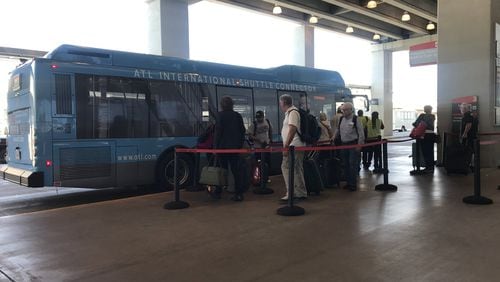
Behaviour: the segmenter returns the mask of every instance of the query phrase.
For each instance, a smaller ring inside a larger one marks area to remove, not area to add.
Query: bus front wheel
[[[159,163],[158,163],[156,175],[157,175],[157,183],[161,190],[172,190],[174,187],[174,154],[175,153],[171,152],[161,159]],[[177,159],[177,170],[178,182],[181,189],[191,184],[193,175],[193,162],[189,156],[181,154],[178,154]]]

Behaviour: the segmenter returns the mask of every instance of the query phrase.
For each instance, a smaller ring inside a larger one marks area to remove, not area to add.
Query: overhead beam
[[[438,20],[437,16],[429,12],[422,9],[399,0],[384,0],[383,2],[388,4],[406,11],[410,13],[426,19],[436,23],[438,22]]]
[[[380,21],[385,22],[398,27],[414,32],[418,34],[428,34],[428,31],[423,28],[418,27],[401,21],[397,19],[381,14],[374,11],[352,3],[344,0],[321,0],[324,2],[335,5],[340,7],[366,16]]]
[[[248,2],[243,3],[229,0],[217,0],[217,2],[246,9],[259,12],[264,14],[276,16],[277,15],[272,14],[272,9],[259,7],[248,4]],[[285,19],[298,23],[303,24],[307,24],[302,15],[300,18],[288,15],[286,13],[282,13],[278,17]],[[320,23],[313,25],[316,27],[320,27],[323,29],[338,32],[342,32],[343,30],[330,26],[320,22]],[[368,37],[357,34],[352,36],[367,40],[371,40],[372,36]],[[345,8],[341,10],[346,11]]]
[[[39,57],[43,57],[48,52],[33,50],[16,48],[6,47],[0,47],[0,57],[5,58],[25,58],[29,59]]]
[[[397,39],[403,39],[404,36],[390,32],[361,23],[346,19],[333,16],[333,15],[325,13],[325,12],[302,5],[283,1],[271,0],[262,0],[262,1],[273,4],[276,4],[282,7],[300,12],[307,14],[314,15],[322,19],[343,24],[349,26],[370,32],[379,34],[390,38]]]

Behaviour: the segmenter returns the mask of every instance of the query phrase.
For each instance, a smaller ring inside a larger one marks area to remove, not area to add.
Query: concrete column
[[[296,28],[296,29],[294,33],[294,45],[289,47],[292,48],[293,52],[293,60],[290,64],[301,66],[305,66],[305,49],[306,51],[305,42],[305,26],[301,25]]]
[[[372,76],[372,98],[379,99],[379,105],[375,105],[371,106],[371,111],[379,111],[379,116],[383,121],[385,126],[384,133],[385,136],[392,136],[393,123],[392,80],[392,51],[384,50],[377,50],[372,53],[373,62],[372,67],[373,67]]]
[[[188,0],[148,0],[149,7],[148,11],[149,29],[149,52],[152,54],[177,57],[182,58],[189,58],[189,35],[188,12]]]
[[[315,48],[314,39],[314,27],[307,25],[306,25],[304,29],[304,53],[305,59],[304,57],[306,67],[314,67],[314,53],[315,55],[314,46]]]
[[[438,29],[439,38],[438,48],[438,126],[442,132],[451,130],[451,99],[458,97],[474,95],[478,96],[479,114],[479,132],[500,131],[500,128],[494,125],[495,70],[494,62],[495,52],[495,24],[500,18],[500,1],[482,0],[439,0],[438,5],[438,16],[439,20]]]

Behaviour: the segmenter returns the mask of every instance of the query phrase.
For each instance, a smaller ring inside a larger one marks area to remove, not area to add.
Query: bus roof
[[[331,87],[336,87],[345,88],[344,80],[338,72],[311,68],[291,65],[286,65],[273,68],[263,69],[245,67],[230,65],[183,59],[179,58],[110,50],[70,45],[61,45],[45,56],[45,58],[60,61],[84,63],[99,65],[110,65],[120,67],[125,67],[145,69],[153,69],[163,71],[217,75],[228,77],[240,77],[249,79],[323,85]]]

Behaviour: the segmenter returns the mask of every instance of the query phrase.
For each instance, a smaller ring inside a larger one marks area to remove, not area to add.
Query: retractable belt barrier
[[[302,208],[294,205],[293,200],[294,175],[295,151],[329,151],[351,149],[378,146],[383,145],[383,150],[382,154],[383,158],[383,163],[384,183],[375,186],[375,190],[380,191],[397,191],[397,186],[389,184],[388,175],[388,166],[387,143],[396,142],[406,142],[413,139],[397,140],[390,140],[384,139],[376,142],[362,144],[331,146],[299,147],[291,146],[287,148],[280,147],[280,148],[244,149],[206,149],[184,148],[176,148],[174,154],[174,201],[169,202],[164,205],[164,209],[183,209],[189,207],[189,203],[180,200],[180,190],[179,186],[177,156],[178,153],[200,153],[223,154],[243,154],[264,153],[289,152],[289,168],[290,172],[289,174],[288,201],[287,206],[281,208],[277,210],[278,215],[290,216],[303,215],[306,211]],[[261,177],[261,186],[262,188],[263,177]],[[276,146],[276,143],[271,144]]]

